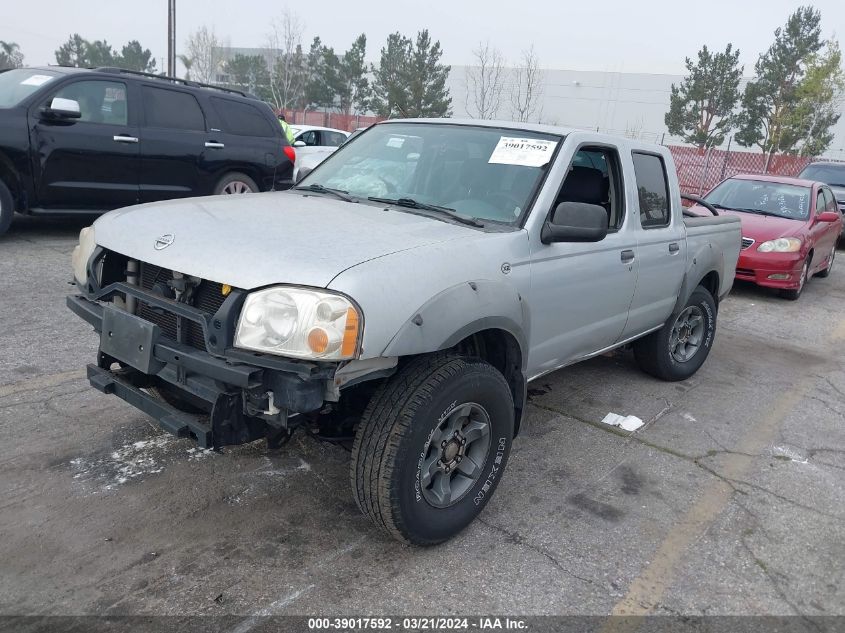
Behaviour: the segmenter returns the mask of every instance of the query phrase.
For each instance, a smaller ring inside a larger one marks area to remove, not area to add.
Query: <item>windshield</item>
[[[809,204],[811,191],[809,187],[773,182],[737,179],[728,179],[705,196],[705,200],[715,206],[731,210],[753,213],[755,212],[792,219],[801,219],[806,220],[809,216]]]
[[[405,207],[410,200],[423,205],[436,205],[479,220],[516,224],[529,204],[546,171],[561,137],[542,133],[438,123],[389,123],[374,126],[351,142],[344,145],[303,180],[300,185],[306,187],[317,185],[342,191],[363,200],[370,197],[403,201]]]
[[[0,108],[14,107],[45,84],[55,79],[59,74],[51,71],[34,69],[15,69],[0,73]]]
[[[845,162],[841,165],[810,165],[803,170],[799,176],[803,179],[823,182],[829,185],[845,187]]]

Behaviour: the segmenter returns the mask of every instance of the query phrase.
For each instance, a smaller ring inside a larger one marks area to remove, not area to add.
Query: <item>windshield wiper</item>
[[[347,191],[332,188],[328,188],[318,183],[314,183],[308,186],[298,186],[294,187],[295,190],[306,191],[317,193],[324,193],[332,195],[347,202],[355,202],[354,198],[348,195]]]
[[[437,212],[445,215],[459,222],[471,226],[482,227],[485,225],[474,217],[464,215],[451,208],[420,202],[412,198],[406,198],[406,197],[394,199],[377,197],[368,197],[368,200],[375,202],[394,205],[406,208]]]

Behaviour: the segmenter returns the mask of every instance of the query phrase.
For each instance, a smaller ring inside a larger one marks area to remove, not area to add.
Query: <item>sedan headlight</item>
[[[771,252],[798,252],[801,247],[801,240],[790,237],[788,238],[780,238],[764,242],[759,245],[757,250],[764,253]]]
[[[333,293],[294,287],[275,287],[249,294],[241,311],[235,338],[235,346],[239,348],[299,358],[331,360],[343,360],[353,358],[357,353],[362,319],[357,308],[349,299]]]
[[[80,232],[78,245],[74,247],[72,254],[72,266],[74,277],[77,283],[84,289],[87,285],[87,265],[90,258],[96,248],[96,243],[94,227],[90,226],[82,229]]]

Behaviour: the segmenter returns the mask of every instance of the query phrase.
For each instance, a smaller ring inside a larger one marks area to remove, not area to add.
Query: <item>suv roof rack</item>
[[[105,73],[126,74],[140,76],[177,83],[190,87],[206,88],[236,94],[247,98],[258,99],[254,95],[235,89],[178,78],[165,75],[160,75],[152,73],[125,69],[117,67],[104,66],[90,69]]]

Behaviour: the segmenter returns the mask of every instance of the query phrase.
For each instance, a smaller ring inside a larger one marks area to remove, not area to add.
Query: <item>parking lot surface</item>
[[[427,550],[403,546],[382,535],[357,511],[348,485],[349,453],[298,434],[287,447],[269,452],[261,442],[213,453],[163,433],[143,414],[118,399],[92,390],[84,377],[84,365],[94,360],[98,337],[66,309],[71,251],[84,221],[17,218],[0,249],[0,614],[264,614],[603,614],[607,613],[845,615],[845,520],[845,379],[841,351],[845,343],[845,267],[811,282],[799,302],[788,302],[764,290],[742,285],[721,305],[716,342],[701,372],[683,383],[662,383],[639,372],[630,352],[622,351],[547,375],[530,385],[531,404],[500,487],[480,519],[451,542]],[[608,412],[641,417],[647,424],[633,434],[615,432],[599,423]]]

